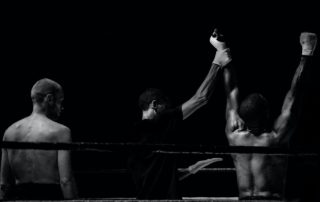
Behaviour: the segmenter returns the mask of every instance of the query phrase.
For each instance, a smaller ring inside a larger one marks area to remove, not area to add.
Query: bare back
[[[298,120],[301,110],[302,90],[303,84],[302,80],[305,68],[310,65],[310,56],[312,56],[317,44],[317,35],[314,33],[309,33],[305,32],[300,34],[300,43],[302,47],[302,53],[299,64],[293,77],[290,88],[285,97],[280,114],[273,125],[272,132],[258,132],[267,128],[269,116],[268,104],[265,98],[260,94],[254,93],[248,96],[239,107],[238,98],[239,92],[237,84],[236,73],[234,67],[230,65],[224,69],[224,81],[227,98],[226,111],[226,135],[231,146],[251,146],[270,147],[287,145],[298,124]],[[287,165],[287,157],[281,156],[257,154],[240,154],[232,155],[237,172],[238,185],[240,197],[273,197],[283,197]],[[249,125],[255,133],[250,132]]]
[[[283,195],[283,191],[285,179],[285,173],[287,165],[286,157],[275,156],[262,154],[256,154],[237,154],[233,155],[234,162],[237,172],[237,178],[239,187],[239,191],[240,197],[253,196],[275,197],[279,197]],[[278,141],[276,137],[274,132],[267,133],[263,133],[259,136],[256,136],[246,130],[238,129],[228,135],[229,144],[232,146],[251,146],[268,147],[277,146]]]
[[[44,150],[17,150],[7,149],[8,159],[16,184],[25,183],[33,183],[56,184],[60,184],[58,164],[58,151]],[[4,141],[31,142],[59,142],[62,137],[61,131],[65,130],[66,127],[40,115],[32,115],[15,123],[8,128],[4,136]]]

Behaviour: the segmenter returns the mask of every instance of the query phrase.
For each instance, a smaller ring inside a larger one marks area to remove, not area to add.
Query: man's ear
[[[156,100],[152,100],[150,104],[149,103],[149,108],[156,110],[157,108],[157,101]]]
[[[44,101],[50,104],[51,105],[55,104],[54,103],[54,98],[52,94],[47,94],[44,99]]]

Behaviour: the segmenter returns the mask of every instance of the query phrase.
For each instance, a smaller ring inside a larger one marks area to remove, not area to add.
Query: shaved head
[[[56,97],[61,96],[63,96],[63,91],[61,85],[56,82],[52,80],[47,78],[43,78],[35,83],[32,88],[31,91],[31,98],[34,99],[35,99],[40,96],[40,97],[44,96],[48,94],[51,94]]]
[[[31,96],[33,104],[34,110],[36,110],[40,111],[50,118],[52,119],[56,119],[60,116],[62,109],[63,111],[62,103],[64,99],[64,94],[61,85],[56,82],[52,80],[47,78],[43,78],[35,83],[32,88],[31,91]]]

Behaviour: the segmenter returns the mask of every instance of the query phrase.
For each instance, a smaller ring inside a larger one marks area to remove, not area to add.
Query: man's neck
[[[34,104],[33,107],[33,114],[41,114],[45,115],[46,114],[46,110],[45,110],[38,105],[36,104]]]
[[[267,131],[266,128],[262,127],[249,127],[248,129],[250,133],[254,134],[256,136],[260,136],[261,134],[266,132]]]
[[[47,111],[42,108],[38,105],[34,104],[36,105],[33,105],[32,117],[33,116],[40,116],[44,117],[49,118]]]

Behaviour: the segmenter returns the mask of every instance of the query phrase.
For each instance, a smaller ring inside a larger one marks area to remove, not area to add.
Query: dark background
[[[141,117],[137,102],[138,96],[146,87],[156,87],[165,90],[173,99],[176,105],[181,104],[193,95],[206,75],[216,52],[209,42],[209,37],[215,27],[221,27],[228,36],[233,57],[237,70],[241,98],[253,92],[260,92],[269,100],[274,118],[279,115],[281,106],[300,58],[301,50],[298,37],[303,30],[319,33],[319,23],[317,14],[314,10],[315,5],[307,2],[296,4],[269,4],[193,3],[134,3],[128,4],[123,2],[118,4],[79,4],[13,5],[3,7],[5,11],[2,19],[1,66],[1,132],[5,130],[12,123],[30,114],[32,109],[30,94],[31,87],[38,80],[45,77],[55,80],[63,86],[65,92],[64,113],[59,121],[71,128],[73,140],[81,142],[125,142],[130,134],[130,126]],[[208,105],[202,108],[186,121],[181,129],[182,136],[181,143],[200,144],[227,145],[224,130],[225,122],[224,118],[225,98],[221,77],[219,77],[213,96]],[[315,65],[308,70],[304,89],[303,112],[299,122],[297,131],[291,139],[291,145],[297,147],[319,147],[318,117],[320,96],[318,75],[319,65],[319,48],[315,53]],[[110,161],[101,154],[92,154],[96,158],[88,158],[86,163],[82,155],[75,158],[77,168],[84,170],[97,167],[122,167],[121,156],[113,155]]]

